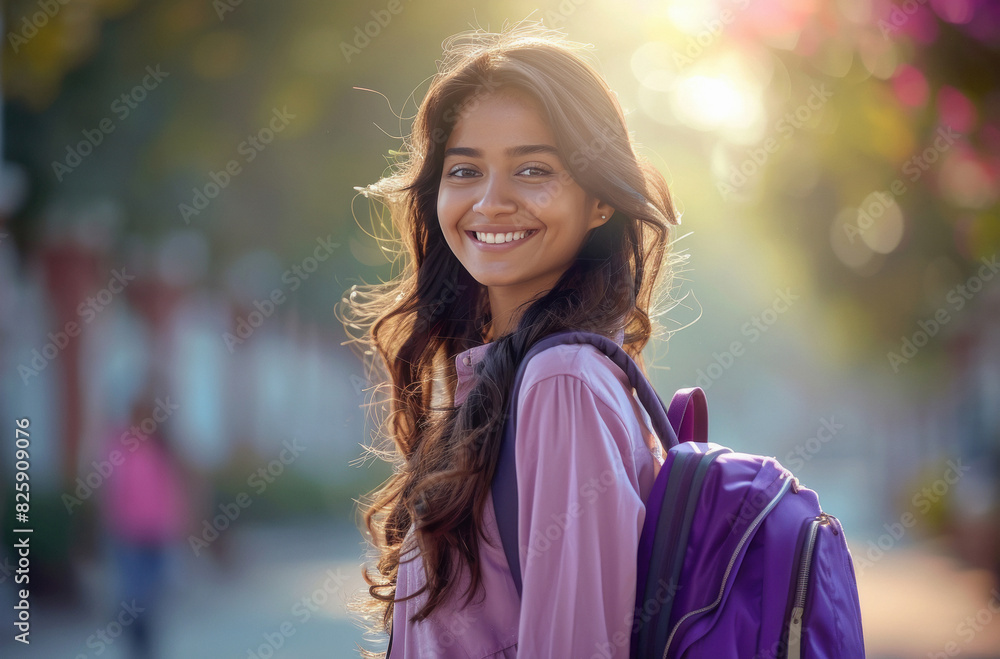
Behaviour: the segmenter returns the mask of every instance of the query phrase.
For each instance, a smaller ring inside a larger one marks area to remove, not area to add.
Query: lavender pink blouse
[[[457,591],[424,622],[408,622],[426,599],[426,594],[396,605],[393,619],[394,637],[390,659],[554,659],[627,658],[635,596],[636,554],[648,495],[663,459],[657,439],[623,371],[593,345],[558,345],[537,355],[527,365],[518,402],[516,437],[516,468],[519,503],[519,533],[523,596],[519,599],[502,550],[491,497],[485,505],[485,532],[489,542],[480,541],[483,588],[467,607],[462,596],[469,579],[467,569],[461,573]],[[411,533],[405,542],[397,582],[397,598],[411,594],[424,584],[423,567]],[[488,350],[489,342],[456,355],[457,383],[456,404],[462,402],[473,385],[474,368]]]

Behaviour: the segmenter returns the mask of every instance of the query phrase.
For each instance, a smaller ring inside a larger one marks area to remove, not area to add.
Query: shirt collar
[[[455,406],[461,404],[473,386],[476,366],[481,362],[490,346],[495,342],[491,341],[465,350],[457,354],[455,358],[455,363],[457,378],[457,383],[455,395]],[[614,339],[617,345],[622,346],[624,338],[624,329],[619,329]]]

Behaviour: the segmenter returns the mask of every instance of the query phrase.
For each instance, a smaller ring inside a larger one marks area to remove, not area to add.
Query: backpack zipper
[[[802,625],[811,567],[812,557],[820,525],[829,524],[828,515],[822,513],[810,522],[808,537],[799,568],[795,597],[788,625],[787,659],[801,659],[801,647]]]
[[[758,515],[743,534],[732,555],[725,571],[717,598],[709,605],[685,614],[674,626],[667,640],[662,657],[666,659],[672,640],[682,624],[690,617],[712,609],[721,602],[729,576],[744,545],[769,512],[774,508],[782,497],[788,490],[792,482],[792,478],[786,476],[781,488],[767,505]]]

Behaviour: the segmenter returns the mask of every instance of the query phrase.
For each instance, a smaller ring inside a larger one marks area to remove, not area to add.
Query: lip
[[[500,243],[486,243],[481,241],[476,238],[476,231],[468,230],[464,233],[468,236],[475,247],[483,251],[493,252],[498,251],[506,251],[514,249],[530,240],[535,235],[540,231],[537,229],[519,229],[515,231],[527,230],[528,232],[524,238],[510,242]],[[484,231],[488,233],[500,233],[500,231]]]

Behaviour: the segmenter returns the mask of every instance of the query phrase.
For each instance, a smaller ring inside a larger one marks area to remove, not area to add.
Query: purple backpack
[[[540,351],[559,344],[588,343],[600,349],[626,373],[667,454],[646,504],[646,514],[639,543],[636,595],[630,650],[633,658],[793,659],[864,658],[861,614],[853,564],[840,521],[821,510],[816,493],[804,487],[773,458],[735,452],[707,440],[707,401],[702,388],[682,389],[675,394],[668,409],[630,356],[610,339],[591,332],[565,331],[546,337],[530,348],[517,371],[492,492],[502,543],[518,594],[522,591],[517,534],[518,511],[514,448],[514,431],[518,392],[526,362]]]

